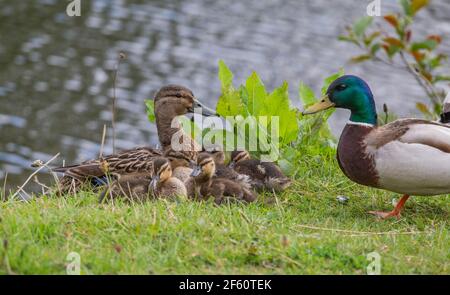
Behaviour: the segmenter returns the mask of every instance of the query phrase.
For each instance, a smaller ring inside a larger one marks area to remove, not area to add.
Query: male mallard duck
[[[153,160],[153,169],[152,173],[134,173],[122,175],[117,175],[117,179],[108,187],[103,191],[100,197],[100,201],[109,196],[116,198],[120,196],[125,196],[128,200],[141,201],[151,198],[168,198],[178,196],[183,197],[187,196],[186,188],[183,182],[172,176],[172,171],[169,160],[163,157],[158,157]]]
[[[229,179],[214,177],[216,166],[213,157],[204,151],[198,155],[197,164],[194,168],[191,175],[192,177],[188,182],[187,186],[188,194],[191,198],[196,198],[205,199],[213,195],[216,204],[221,204],[224,200],[230,198],[250,202],[256,201],[256,196],[252,191]]]
[[[284,190],[291,184],[291,180],[285,176],[279,167],[275,163],[269,162],[263,162],[257,159],[251,159],[249,152],[245,150],[233,151],[231,154],[231,160],[229,166],[239,173],[246,175],[250,178],[251,185],[255,190],[260,191],[266,189],[278,192]]]
[[[176,85],[169,85],[161,88],[154,98],[156,123],[160,142],[161,142],[163,151],[170,149],[172,136],[176,134],[181,138],[179,147],[186,156],[192,160],[196,161],[196,155],[200,149],[193,139],[184,133],[178,121],[171,122],[177,117],[189,113],[193,113],[195,108],[201,108],[202,114],[206,116],[215,115],[215,112],[202,106],[198,100],[196,100],[191,90],[185,87]],[[160,150],[149,147],[138,147],[107,156],[101,159],[89,160],[77,165],[55,168],[54,172],[61,172],[66,175],[60,179],[60,186],[64,192],[73,188],[76,192],[82,184],[91,179],[100,179],[104,178],[106,172],[121,174],[125,174],[139,172],[147,172],[152,170],[153,159],[163,154]]]
[[[350,120],[346,125],[340,137],[337,152],[339,166],[346,176],[356,183],[399,193],[404,195],[391,212],[370,211],[380,218],[399,217],[400,212],[410,195],[421,195],[426,196],[450,193],[450,127],[436,122],[418,119],[401,119],[382,126],[377,126],[377,114],[372,93],[368,85],[359,77],[348,75],[339,78],[331,84],[322,100],[306,109],[302,114],[312,114],[333,107],[351,110]]]

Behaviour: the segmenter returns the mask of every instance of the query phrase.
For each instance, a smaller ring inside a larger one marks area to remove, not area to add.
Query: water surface
[[[64,11],[68,1],[45,0],[29,1],[2,0],[0,4],[0,184],[8,172],[8,187],[12,188],[22,183],[32,171],[28,164],[35,159],[49,160],[55,153],[62,153],[57,164],[77,162],[98,156],[103,126],[110,123],[112,72],[116,65],[118,52],[125,51],[128,57],[120,66],[117,93],[118,99],[117,148],[157,144],[154,125],[147,122],[143,100],[152,97],[159,87],[168,83],[179,83],[190,87],[199,98],[210,106],[214,106],[221,90],[217,76],[217,61],[223,58],[234,72],[236,82],[240,83],[254,70],[260,74],[268,89],[273,89],[285,80],[289,82],[291,95],[295,104],[299,106],[297,91],[300,79],[319,91],[323,78],[344,66],[347,72],[363,76],[372,87],[379,108],[385,102],[397,113],[402,116],[414,114],[415,101],[427,101],[422,91],[405,72],[379,64],[349,65],[345,62],[359,51],[353,46],[336,40],[346,24],[365,14],[366,6],[370,1],[279,1],[257,0],[248,1],[204,0],[176,1],[82,0],[82,17],[68,17]],[[450,2],[434,0],[432,6],[419,14],[417,23],[420,34],[425,31],[442,34],[445,39],[441,49],[448,52],[450,47]],[[339,111],[332,117],[331,124],[335,133],[339,133],[349,114]],[[395,1],[383,0],[382,13],[397,8]],[[111,140],[108,136],[104,152],[111,152]]]

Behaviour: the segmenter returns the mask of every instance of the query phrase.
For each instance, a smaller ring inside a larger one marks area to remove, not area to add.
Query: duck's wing
[[[92,163],[88,163],[68,166],[53,168],[52,171],[60,173],[64,173],[64,174],[73,178],[81,180],[86,178],[87,177],[99,177],[104,176],[105,172],[99,162],[90,162]]]
[[[430,195],[441,194],[450,192],[450,127],[445,125],[425,120],[411,119],[405,119],[393,122],[377,129],[366,138],[367,151],[373,158],[381,187],[396,192],[414,195]]]
[[[77,165],[54,168],[53,171],[63,173],[68,176],[79,179],[90,177],[102,177],[106,172],[123,174],[121,173],[147,172],[146,171],[151,172],[153,165],[153,159],[158,156],[162,156],[162,152],[153,148],[145,147],[140,147],[132,149],[125,150],[118,153],[106,156],[102,159],[89,160]]]

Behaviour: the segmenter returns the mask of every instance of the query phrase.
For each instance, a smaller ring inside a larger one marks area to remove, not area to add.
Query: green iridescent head
[[[357,76],[349,75],[345,75],[335,80],[328,88],[325,96],[321,100],[321,101],[307,108],[303,113],[306,114],[311,114],[331,107],[349,109],[351,112],[350,121],[375,125],[377,124],[377,117],[375,105],[372,93],[366,82]]]

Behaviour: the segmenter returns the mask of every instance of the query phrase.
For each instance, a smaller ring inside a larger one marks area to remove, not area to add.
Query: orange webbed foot
[[[369,213],[374,215],[382,219],[386,219],[392,217],[396,217],[398,220],[400,217],[400,213],[406,201],[408,200],[409,196],[410,195],[404,195],[396,205],[394,209],[393,210],[389,212],[377,211],[369,211]]]
[[[395,212],[395,210],[389,212],[377,211],[369,211],[368,213],[372,214],[381,219],[387,219],[392,217],[396,217],[398,220],[400,217],[400,212]]]

